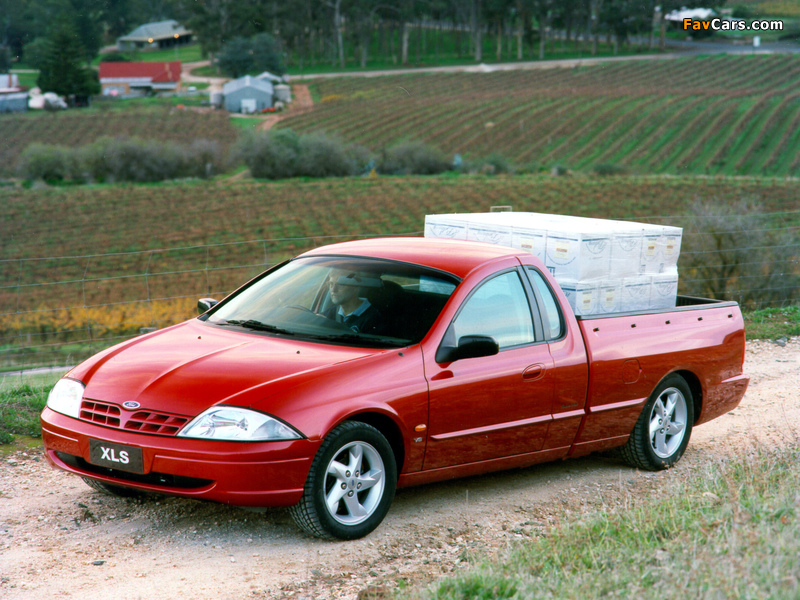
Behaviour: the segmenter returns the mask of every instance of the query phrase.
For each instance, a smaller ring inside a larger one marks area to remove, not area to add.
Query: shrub
[[[39,143],[32,143],[21,153],[18,163],[18,171],[21,177],[32,181],[41,180],[48,182],[63,181],[71,178],[76,173],[76,167],[74,153],[67,148]]]
[[[623,166],[605,163],[597,165],[592,169],[594,173],[599,176],[604,176],[625,175],[629,173],[629,169],[627,167]]]
[[[326,177],[349,176],[361,172],[370,160],[369,152],[362,147],[348,144],[323,134],[310,134],[300,136],[288,129],[274,129],[264,133],[250,133],[241,138],[234,150],[236,158],[248,166],[253,177],[269,179],[279,179],[302,176],[315,177]]]
[[[403,175],[410,174],[428,175],[441,173],[451,169],[451,164],[441,151],[422,142],[405,142],[389,148],[384,151],[378,163],[378,171],[383,174]]]
[[[779,218],[763,212],[757,204],[741,201],[732,203],[722,201],[696,201],[691,208],[692,217],[685,224],[681,252],[681,278],[687,293],[715,298],[735,300],[747,308],[787,304],[797,299],[800,288],[800,276],[797,272],[798,244],[794,230],[783,225]]]
[[[494,175],[505,174],[513,172],[513,166],[501,153],[493,152],[487,156],[481,161],[482,165],[480,171],[485,174]]]
[[[272,179],[279,179],[293,177],[297,175],[300,150],[299,136],[289,129],[269,130],[265,133],[249,133],[241,138],[234,148],[235,156],[248,167],[252,176],[257,178]]]
[[[217,143],[205,140],[196,140],[189,146],[184,148],[177,144],[141,140],[137,138],[124,138],[116,139],[105,137],[75,151],[57,146],[33,144],[24,151],[19,161],[19,171],[25,179],[52,181],[64,180],[110,182],[152,182],[185,177],[208,177],[224,169],[222,154]]]
[[[218,173],[224,172],[226,169],[223,153],[217,141],[202,139],[196,139],[192,143],[185,151],[184,156],[184,167],[186,176],[201,178],[209,178]]]
[[[337,139],[321,134],[312,134],[300,138],[300,149],[299,174],[312,177],[324,177],[351,176],[361,171],[369,159],[365,160],[367,153],[362,147],[349,146]]]

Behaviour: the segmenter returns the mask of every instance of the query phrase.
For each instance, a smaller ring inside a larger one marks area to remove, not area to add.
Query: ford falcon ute
[[[521,250],[474,242],[417,238],[350,241],[314,249],[266,271],[219,302],[204,298],[199,317],[116,344],[72,369],[53,388],[41,417],[45,455],[54,466],[82,477],[92,488],[114,495],[157,493],[251,507],[287,506],[299,527],[317,537],[349,540],[367,535],[383,521],[398,487],[520,467],[617,448],[628,464],[654,471],[673,466],[685,452],[693,428],[732,410],[742,401],[749,379],[743,372],[745,335],[737,303],[680,297],[676,308],[575,317],[562,290],[539,259]]]

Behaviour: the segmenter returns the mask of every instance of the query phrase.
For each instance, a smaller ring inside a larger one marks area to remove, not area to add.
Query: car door
[[[499,351],[494,355],[440,362],[426,358],[430,403],[427,444],[423,469],[431,469],[469,463],[540,450],[546,437],[554,391],[552,369],[553,363],[547,344],[543,342],[539,310],[532,310],[530,284],[519,268],[511,268],[492,275],[482,280],[462,303],[445,333],[442,344],[455,346],[462,337],[471,335],[490,336],[498,343]]]

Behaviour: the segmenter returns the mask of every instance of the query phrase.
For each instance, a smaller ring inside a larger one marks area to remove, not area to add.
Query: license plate
[[[143,457],[141,448],[92,439],[90,439],[90,462],[95,465],[130,472],[144,474]]]

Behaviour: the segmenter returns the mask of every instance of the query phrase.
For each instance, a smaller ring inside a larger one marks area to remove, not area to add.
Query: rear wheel
[[[626,444],[622,449],[622,457],[632,466],[653,471],[672,467],[682,456],[688,444],[694,420],[694,403],[690,388],[682,377],[673,374],[664,379],[656,388],[648,400]]]
[[[374,427],[360,422],[345,422],[333,429],[324,441],[312,463],[301,500],[297,505],[291,508],[292,517],[300,528],[317,537],[348,540],[363,537],[375,529],[385,517],[393,498],[397,482],[396,461],[392,449],[385,437]]]

